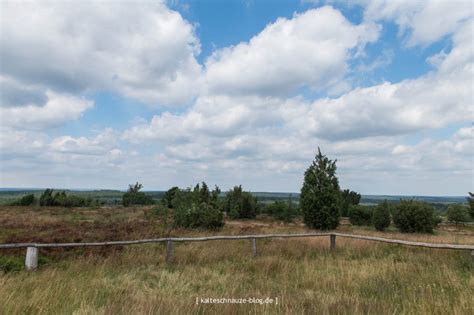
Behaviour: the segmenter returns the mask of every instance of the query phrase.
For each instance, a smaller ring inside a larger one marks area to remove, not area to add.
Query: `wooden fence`
[[[76,247],[113,246],[118,246],[151,243],[161,243],[165,242],[167,244],[166,259],[168,263],[172,261],[174,248],[173,244],[176,242],[196,242],[220,240],[244,240],[249,239],[252,243],[252,254],[255,258],[257,254],[257,239],[284,238],[318,237],[329,236],[331,250],[335,250],[336,246],[336,237],[340,237],[404,245],[409,246],[440,249],[459,250],[467,250],[471,251],[471,257],[474,264],[474,245],[444,244],[439,244],[409,241],[359,235],[339,233],[305,233],[301,234],[274,234],[252,235],[224,236],[190,237],[173,237],[124,241],[95,242],[89,243],[53,243],[49,244],[35,243],[0,244],[0,249],[27,248],[25,266],[27,270],[36,270],[38,263],[38,248]]]

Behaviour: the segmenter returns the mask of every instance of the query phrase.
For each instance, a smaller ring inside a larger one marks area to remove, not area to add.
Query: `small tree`
[[[354,191],[348,190],[350,189],[346,189],[341,191],[341,215],[344,216],[348,216],[350,206],[359,204],[361,198],[360,194]]]
[[[151,196],[147,195],[144,193],[140,191],[143,186],[137,182],[135,185],[129,185],[129,189],[128,190],[122,197],[122,202],[123,206],[127,207],[131,205],[146,205],[153,204],[154,202]]]
[[[349,213],[348,213],[351,224],[360,226],[367,225],[371,225],[372,221],[372,216],[373,214],[372,207],[357,205],[352,205],[349,209]]]
[[[161,200],[162,204],[168,208],[174,208],[173,203],[174,198],[175,198],[177,193],[179,190],[179,188],[175,186],[166,191],[166,192]]]
[[[28,194],[13,202],[12,205],[17,206],[29,206],[34,204],[35,200],[34,194]]]
[[[281,220],[287,222],[292,222],[297,217],[298,213],[298,208],[294,206],[290,196],[288,202],[282,201],[275,201],[265,206],[264,211],[267,214],[277,220]]]
[[[384,202],[379,204],[375,209],[373,213],[372,221],[375,228],[380,231],[384,231],[389,226],[391,222],[389,205],[386,199]]]
[[[469,210],[471,218],[474,219],[474,194],[470,192],[469,193],[469,197],[467,197],[467,198],[469,205]]]
[[[189,189],[176,191],[173,201],[173,210],[172,214],[174,227],[178,227],[198,229],[219,229],[224,225],[223,214],[221,210],[217,207],[206,185],[203,182],[203,186],[196,185],[193,190]],[[168,215],[168,212],[163,209],[158,208],[156,212],[157,214],[162,213],[161,216]],[[213,195],[218,194],[218,188],[216,185],[215,193],[213,190]]]
[[[426,203],[413,200],[401,200],[399,204],[397,205],[393,219],[396,226],[403,232],[407,232],[412,233],[416,232],[425,233],[432,233],[434,228],[439,223],[438,217],[435,213],[433,207]]]
[[[222,207],[221,202],[219,198],[221,191],[220,189],[216,184],[215,187],[211,192],[210,203],[215,209],[221,209]]]
[[[242,190],[242,186],[241,185],[233,187],[233,189],[227,192],[225,197],[224,204],[224,210],[231,218],[235,219],[240,218],[251,219],[256,217],[257,211],[257,199],[248,192]]]
[[[41,195],[39,199],[40,206],[54,206],[54,200],[53,193],[53,189],[46,189]]]
[[[340,199],[340,192],[338,180],[336,176],[336,160],[332,161],[322,154],[318,147],[318,151],[313,162],[305,172],[303,186],[301,190],[300,201],[300,206],[302,211],[305,224],[310,228],[327,230],[334,229],[338,226],[340,213],[338,208]]]
[[[448,221],[455,223],[456,225],[461,222],[467,222],[469,219],[469,212],[467,207],[463,205],[459,204],[453,204],[448,207],[447,216]]]

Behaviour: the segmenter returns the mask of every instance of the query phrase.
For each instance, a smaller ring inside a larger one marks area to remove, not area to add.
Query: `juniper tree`
[[[301,208],[305,224],[310,228],[327,230],[334,229],[338,226],[340,213],[339,214],[340,191],[338,180],[336,176],[336,160],[332,161],[321,153],[319,146],[318,151],[313,162],[305,172],[303,185],[300,198]]]

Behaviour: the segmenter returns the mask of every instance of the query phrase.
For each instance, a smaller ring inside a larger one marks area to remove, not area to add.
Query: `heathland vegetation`
[[[200,243],[185,243],[176,245],[173,264],[166,264],[164,256],[165,248],[161,243],[127,247],[67,248],[40,249],[39,273],[24,273],[24,249],[0,250],[0,313],[171,313],[178,314],[194,312],[229,313],[373,313],[377,314],[410,313],[468,314],[473,309],[474,269],[468,252],[413,248],[348,239],[338,240],[336,251],[329,251],[327,239],[302,238],[289,240],[275,239],[258,241],[259,255],[252,260],[248,241]],[[473,208],[472,194],[467,203],[451,204],[443,214],[430,203],[413,200],[383,200],[373,205],[361,204],[361,195],[349,189],[341,189],[336,174],[336,161],[328,158],[318,150],[314,160],[306,171],[300,194],[280,194],[273,200],[269,194],[247,192],[240,184],[224,192],[217,186],[211,189],[204,181],[188,188],[171,187],[167,192],[146,192],[138,182],[119,194],[105,190],[99,198],[49,189],[16,196],[9,206],[0,206],[0,243],[50,243],[111,241],[176,236],[232,235],[278,233],[306,233],[315,229],[330,230],[388,238],[438,243],[473,244],[474,226],[462,223],[472,220]],[[231,305],[196,304],[196,297],[233,297],[278,298],[279,304]],[[111,203],[103,201],[112,196],[115,201]]]
[[[176,186],[160,194],[144,192],[140,183],[130,184],[127,191],[121,195],[121,204],[125,207],[155,205],[154,215],[158,216],[170,227],[209,229],[220,229],[225,223],[225,217],[232,219],[253,219],[260,215],[265,215],[284,222],[291,222],[300,217],[308,228],[326,230],[338,228],[341,216],[349,218],[351,224],[359,226],[373,226],[382,232],[392,224],[402,232],[432,233],[434,228],[442,221],[440,209],[432,204],[413,199],[394,201],[382,200],[376,205],[360,205],[362,195],[349,189],[341,189],[336,174],[337,169],[336,161],[328,158],[318,149],[317,154],[305,173],[301,193],[295,198],[290,194],[272,201],[268,195],[262,194],[262,200],[250,192],[243,190],[241,184],[223,193],[217,185],[211,191],[205,181],[190,188],[182,189]],[[68,207],[96,207],[106,204],[99,198],[94,199],[90,196],[82,196],[46,188],[38,197],[32,192],[15,199],[10,205],[45,207],[49,206]],[[471,194],[467,199],[469,207],[464,204],[453,204],[446,206],[447,210],[444,214],[445,220],[458,224],[472,220],[473,210],[473,199]]]

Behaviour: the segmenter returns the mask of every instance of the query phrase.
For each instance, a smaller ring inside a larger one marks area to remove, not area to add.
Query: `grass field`
[[[1,260],[10,262],[11,271],[0,273],[0,314],[131,314],[168,314],[205,313],[233,314],[248,313],[375,314],[472,314],[474,309],[474,267],[468,252],[412,248],[394,245],[338,238],[336,251],[330,253],[328,238],[258,240],[258,257],[252,259],[250,240],[176,244],[174,262],[168,265],[164,262],[165,245],[149,244],[124,247],[85,249],[44,249],[40,251],[40,269],[35,272],[16,271],[23,262],[25,250],[0,250]],[[165,236],[224,234],[293,233],[308,231],[300,224],[283,224],[266,219],[250,221],[227,221],[221,232],[203,232],[180,230],[168,231],[150,215],[151,209],[146,207],[130,209],[107,207],[99,209],[68,209],[52,208],[39,210],[15,207],[0,207],[0,243],[29,241],[50,242],[115,240]],[[402,234],[392,230],[383,233],[367,228],[359,228],[343,225],[338,230],[352,233],[402,239],[441,243],[474,244],[474,227],[443,226],[432,235]],[[195,303],[207,298],[239,298],[274,299],[272,304],[215,304]]]

